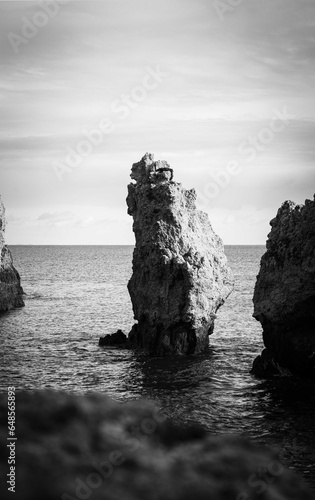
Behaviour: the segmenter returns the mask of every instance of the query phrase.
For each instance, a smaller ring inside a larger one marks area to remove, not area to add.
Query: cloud
[[[87,227],[92,241],[100,241],[99,220],[110,220],[101,227],[112,239],[112,225],[117,221],[128,221],[127,216],[117,217],[117,211],[125,212],[126,186],[131,165],[148,150],[171,162],[177,180],[187,186],[201,188],[212,169],[225,168],[226,163],[236,156],[238,143],[265,126],[276,107],[286,106],[296,116],[295,120],[250,166],[244,165],[244,170],[210,206],[229,211],[231,216],[245,204],[259,210],[276,211],[278,204],[288,197],[299,200],[311,196],[315,110],[314,80],[315,74],[314,0],[245,0],[221,21],[209,0],[134,0],[130,10],[130,0],[105,0],[101,2],[69,2],[32,38],[15,53],[7,36],[9,32],[21,33],[25,16],[30,22],[41,8],[41,2],[1,2],[0,31],[0,101],[2,109],[0,118],[1,192],[18,218],[30,208],[37,211],[32,216],[43,241],[67,240],[61,229]],[[53,161],[62,161],[69,146],[75,148],[78,142],[84,139],[83,130],[95,128],[101,119],[112,115],[111,104],[142,81],[146,67],[158,64],[169,73],[169,77],[142,102],[132,108],[127,120],[116,121],[117,128],[59,184],[51,166]],[[99,206],[99,214],[93,212],[94,222],[73,207]],[[132,240],[131,228],[125,228],[116,234],[120,241]],[[79,231],[71,233],[74,241],[81,241]],[[242,225],[237,218],[236,227]]]
[[[96,220],[92,216],[88,216],[84,218],[80,218],[80,217],[73,213],[68,211],[69,212],[56,212],[52,213],[46,212],[39,215],[37,219],[38,222],[45,225],[58,227],[67,226],[84,227],[96,224]]]

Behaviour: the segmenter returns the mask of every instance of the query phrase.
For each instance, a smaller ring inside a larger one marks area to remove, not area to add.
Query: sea
[[[151,399],[176,425],[199,424],[212,434],[232,434],[242,435],[277,450],[282,464],[293,470],[315,489],[315,381],[291,376],[279,376],[271,380],[259,379],[249,373],[253,361],[263,348],[261,325],[252,318],[253,308],[252,298],[261,257],[265,250],[263,246],[225,246],[225,252],[235,276],[235,290],[218,312],[214,332],[209,338],[209,347],[200,355],[170,358],[150,357],[126,350],[98,346],[99,337],[121,329],[127,334],[133,325],[133,313],[126,285],[132,273],[132,246],[11,246],[15,267],[19,270],[25,295],[25,307],[2,314],[0,318],[1,392],[6,392],[8,386],[15,386],[16,390],[53,389],[80,394],[95,392],[106,394],[120,402],[144,398]]]

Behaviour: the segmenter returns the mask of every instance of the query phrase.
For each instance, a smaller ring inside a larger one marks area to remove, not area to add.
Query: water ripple
[[[315,440],[315,394],[313,382],[293,378],[279,378],[272,381],[260,381],[249,374],[252,362],[263,346],[260,325],[252,317],[252,295],[263,247],[227,247],[226,251],[236,278],[235,290],[219,313],[209,347],[205,352],[197,356],[164,359],[141,356],[126,350],[108,349],[98,346],[98,338],[119,328],[129,331],[134,321],[126,285],[131,273],[132,247],[12,247],[16,266],[21,271],[23,287],[26,293],[26,307],[1,316],[1,339],[1,390],[5,391],[8,385],[15,385],[17,389],[52,388],[78,393],[96,391],[108,394],[120,402],[145,397],[155,401],[169,417],[180,425],[197,422],[214,434],[222,433],[243,434],[259,442],[279,448],[282,461],[308,479],[314,486]]]

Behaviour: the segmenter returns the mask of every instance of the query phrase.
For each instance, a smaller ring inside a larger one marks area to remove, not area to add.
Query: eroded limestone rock
[[[252,372],[260,376],[293,373],[310,376],[315,376],[315,201],[306,200],[305,205],[297,205],[290,201],[286,201],[279,210],[276,217],[270,223],[272,227],[267,243],[267,251],[261,259],[261,265],[255,288],[254,299],[254,317],[261,322],[263,329],[263,338],[266,349],[255,361]]]
[[[8,310],[16,307],[20,307],[24,306],[23,297],[23,291],[20,285],[20,277],[18,272],[14,267],[11,253],[8,247],[5,243],[4,235],[5,229],[5,209],[0,196],[0,271],[0,312]]]
[[[154,161],[153,155],[147,153],[139,163],[133,163],[131,177],[136,183],[129,184],[127,202],[129,214],[133,216],[134,221],[133,228],[136,240],[136,245],[133,256],[133,274],[128,284],[128,288],[133,306],[134,316],[137,321],[129,335],[130,343],[152,354],[162,355],[169,354],[188,354],[200,352],[209,344],[208,336],[213,332],[215,313],[233,290],[233,278],[225,257],[222,240],[214,232],[206,214],[196,209],[196,193],[194,189],[186,190],[178,183],[173,181],[173,171],[165,161]]]

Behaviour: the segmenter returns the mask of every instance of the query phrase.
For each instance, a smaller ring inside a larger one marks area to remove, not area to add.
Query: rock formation
[[[263,338],[266,348],[263,352],[254,362],[252,373],[262,376],[288,372],[309,376],[315,376],[315,200],[306,200],[305,205],[297,205],[290,201],[286,201],[279,210],[276,217],[270,223],[272,230],[268,236],[267,251],[262,258],[260,270],[257,280],[254,295],[254,317],[261,322],[263,329]]]
[[[89,394],[83,397],[50,391],[32,392],[16,393],[17,441],[5,441],[5,445],[0,448],[0,470],[3,482],[1,498],[5,500],[90,500],[192,500],[276,500],[314,500],[315,496],[298,477],[284,467],[277,454],[244,439],[231,436],[210,436],[201,428],[178,428],[171,425],[153,405],[143,401],[121,404],[115,403],[104,395]],[[8,395],[3,393],[0,397],[0,432],[3,437],[8,436]],[[11,471],[8,464],[8,455],[15,459]],[[7,490],[15,479],[15,493]]]
[[[0,312],[8,310],[17,307],[25,306],[22,297],[23,291],[20,285],[20,278],[19,274],[13,265],[13,261],[11,253],[4,240],[5,222],[5,210],[0,196],[0,256],[1,254],[0,263]]]
[[[173,181],[173,171],[165,161],[154,161],[153,155],[147,153],[139,163],[133,163],[131,177],[135,182],[128,185],[128,213],[134,217],[133,229],[135,234],[136,244],[133,256],[133,274],[128,284],[128,288],[133,306],[134,316],[137,321],[129,335],[130,343],[152,354],[160,355],[171,354],[190,354],[200,352],[209,344],[208,335],[212,333],[216,311],[225,301],[233,289],[233,278],[228,266],[221,239],[214,233],[206,213],[196,210],[196,193],[194,189],[186,190],[180,184]]]

